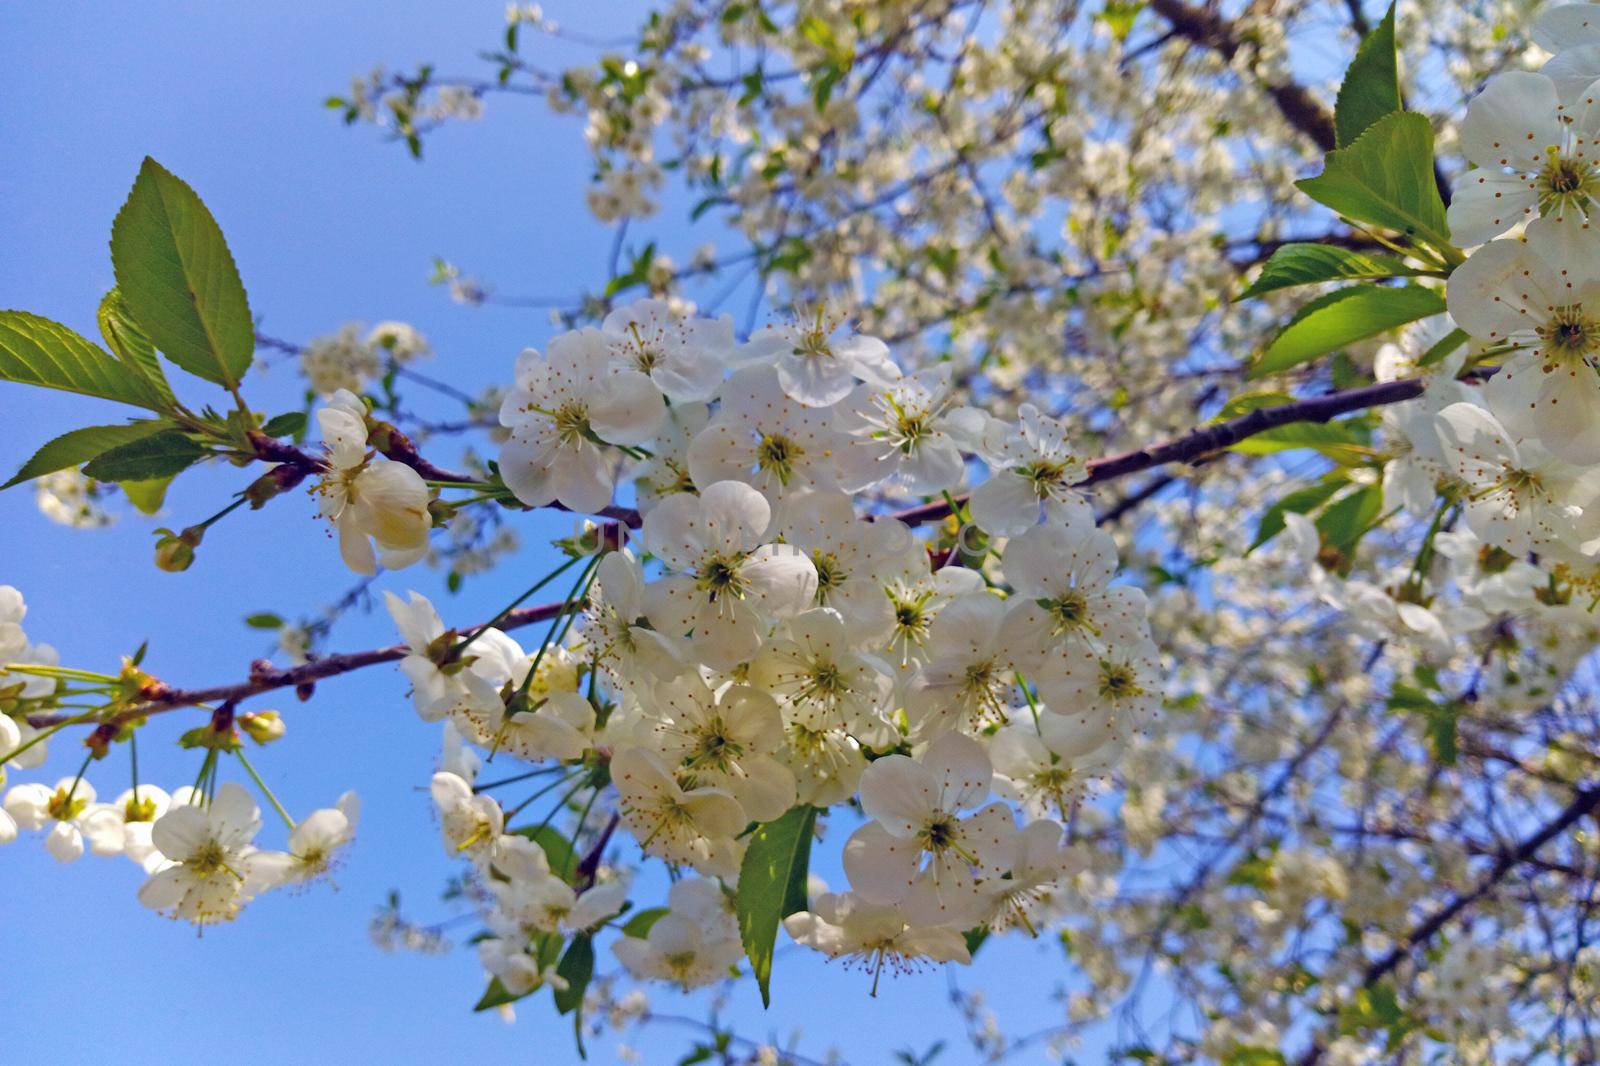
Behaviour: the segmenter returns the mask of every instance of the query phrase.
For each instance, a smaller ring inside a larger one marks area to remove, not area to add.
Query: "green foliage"
[[[1282,246],[1269,258],[1255,282],[1240,294],[1240,299],[1252,298],[1285,288],[1330,281],[1386,278],[1417,275],[1419,270],[1392,256],[1365,254],[1335,245],[1311,243],[1294,243]]]
[[[1381,118],[1402,108],[1395,43],[1395,7],[1392,3],[1383,20],[1364,37],[1346,74],[1336,99],[1335,120],[1337,144],[1341,147],[1349,145]]]
[[[1286,527],[1285,515],[1292,513],[1306,514],[1325,503],[1348,482],[1343,475],[1336,475],[1293,491],[1269,507],[1258,521],[1257,532],[1246,552],[1248,554],[1273,538]]]
[[[1418,367],[1428,367],[1436,364],[1446,358],[1469,340],[1468,333],[1458,328],[1452,330],[1432,346],[1423,355],[1418,361]]]
[[[302,438],[307,425],[307,416],[305,412],[296,411],[278,415],[268,419],[262,427],[262,432],[272,437]]]
[[[97,320],[102,336],[113,353],[122,363],[145,378],[156,393],[169,405],[176,405],[176,400],[162,368],[155,348],[148,336],[132,319],[118,289],[112,288],[102,299],[97,312]]]
[[[1323,544],[1348,557],[1362,538],[1377,522],[1382,508],[1383,496],[1381,485],[1375,484],[1360,487],[1332,502],[1315,520]]]
[[[245,621],[247,626],[260,629],[277,629],[282,627],[285,623],[283,618],[275,613],[267,612],[261,612],[246,616]]]
[[[1409,322],[1445,311],[1445,301],[1438,292],[1420,285],[1408,284],[1400,287],[1361,285],[1333,291],[1303,307],[1249,369],[1249,377],[1255,378],[1292,368],[1353,342],[1377,335]]]
[[[71,431],[53,439],[40,448],[0,490],[55,471],[78,466],[115,449],[171,428],[172,424],[162,420],[150,420],[119,425],[90,426]]]
[[[650,930],[658,920],[670,912],[667,907],[654,907],[637,911],[622,925],[622,932],[627,936],[639,938],[644,938],[648,936]]]
[[[1420,716],[1423,720],[1424,730],[1433,757],[1443,765],[1454,766],[1459,756],[1458,726],[1461,704],[1454,700],[1438,701],[1423,688],[1402,682],[1394,685],[1386,704],[1388,709],[1395,712]]]
[[[741,865],[736,910],[742,940],[765,1005],[770,1005],[770,976],[777,930],[783,918],[806,908],[809,855],[817,809],[809,806],[796,806],[777,819],[756,827]]]
[[[1298,449],[1313,449],[1343,466],[1356,466],[1370,461],[1377,455],[1367,442],[1364,422],[1357,418],[1326,423],[1291,423],[1264,431],[1231,446],[1230,450],[1244,454],[1263,455]]]
[[[1412,112],[1395,112],[1377,120],[1350,145],[1327,154],[1323,174],[1295,183],[1306,195],[1351,219],[1389,229],[1442,248],[1450,248],[1448,224],[1433,172],[1433,131],[1426,116]]]
[[[553,994],[559,1014],[566,1014],[581,1006],[586,988],[592,978],[595,962],[595,954],[591,937],[585,934],[579,934],[574,937],[557,966],[557,975],[568,981],[568,987],[564,990],[557,989]]]
[[[84,474],[97,480],[115,482],[171,478],[207,456],[207,451],[183,432],[172,430],[165,430],[159,433],[142,437],[111,449],[97,456],[84,467]]]
[[[0,379],[94,396],[159,411],[167,404],[144,377],[107,354],[104,350],[63,325],[24,311],[0,311]]]
[[[253,325],[245,291],[221,230],[203,203],[190,187],[147,156],[128,198],[112,226],[111,251],[114,271],[123,304],[157,348],[176,365],[204,379],[234,389],[254,357]]]

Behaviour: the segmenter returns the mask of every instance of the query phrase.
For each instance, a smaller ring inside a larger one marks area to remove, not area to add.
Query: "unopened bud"
[[[200,526],[192,526],[179,533],[163,528],[157,530],[158,538],[155,555],[155,562],[159,569],[169,572],[180,572],[188,569],[194,561],[196,548],[203,541],[204,529]]]
[[[286,731],[286,725],[276,710],[259,711],[242,714],[237,720],[239,726],[251,740],[261,746],[282,738]]]

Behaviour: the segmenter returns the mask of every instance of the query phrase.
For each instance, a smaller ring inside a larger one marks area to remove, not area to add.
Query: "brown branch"
[[[1600,784],[1579,790],[1572,800],[1557,816],[1509,850],[1502,852],[1476,887],[1452,900],[1405,934],[1391,950],[1367,966],[1362,975],[1361,987],[1370,987],[1393,971],[1416,949],[1427,944],[1435,934],[1465,910],[1492,892],[1514,869],[1530,861],[1543,846],[1600,806]],[[1301,1066],[1312,1066],[1322,1058],[1325,1049],[1319,1036],[1299,1060]]]
[[[1200,464],[1229,446],[1270,429],[1297,422],[1325,422],[1343,413],[1406,401],[1423,393],[1422,379],[1405,379],[1329,394],[1253,411],[1239,418],[1200,428],[1162,443],[1088,462],[1084,487],[1170,463]],[[146,702],[112,715],[121,722],[148,714],[218,701],[239,700],[282,688],[302,689],[316,681],[380,663],[397,661],[408,653],[404,645],[396,645],[364,651],[329,655],[293,668],[280,669],[261,659],[252,665],[250,677],[245,683],[204,689],[175,689],[158,682]],[[620,542],[621,527],[638,528],[641,517],[632,508],[610,507],[602,515],[612,520],[600,529],[600,536],[613,544]],[[553,618],[562,609],[559,603],[511,611],[497,628],[512,629]],[[950,513],[949,503],[939,500],[897,512],[893,517],[913,526],[941,519]],[[271,462],[314,463],[322,462],[290,446],[264,437]],[[1159,477],[1129,498],[1133,505],[1165,486]],[[59,723],[60,716],[40,715],[30,720],[39,726]],[[1119,514],[1126,509],[1116,504],[1111,512]]]
[[[1216,12],[1188,5],[1181,0],[1150,0],[1149,7],[1166,20],[1179,36],[1213,51],[1229,62],[1243,49],[1251,46],[1237,25]],[[1273,100],[1285,120],[1325,152],[1336,148],[1336,136],[1333,116],[1305,87],[1290,79],[1273,82],[1262,81],[1262,88]]]

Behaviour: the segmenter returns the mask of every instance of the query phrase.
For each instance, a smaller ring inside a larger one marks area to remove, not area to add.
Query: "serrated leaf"
[[[646,938],[655,923],[670,911],[665,907],[655,907],[643,909],[634,913],[622,926],[622,931],[626,936],[638,938]]]
[[[1421,271],[1392,256],[1369,255],[1335,245],[1312,243],[1295,243],[1282,246],[1268,259],[1256,281],[1240,294],[1240,299],[1253,298],[1286,288],[1329,281],[1385,278],[1417,275]]]
[[[112,482],[131,481],[173,477],[207,456],[207,451],[181,432],[166,430],[114,448],[99,455],[84,467],[84,473],[95,480]]]
[[[575,936],[557,965],[557,975],[567,980],[567,988],[554,990],[554,998],[559,1014],[567,1014],[581,1004],[588,984],[593,974],[595,955],[591,938],[583,933]]]
[[[0,380],[69,391],[159,410],[165,405],[162,399],[143,376],[125,366],[89,340],[59,323],[25,311],[0,311]]]
[[[1449,246],[1449,228],[1434,176],[1433,131],[1427,118],[1419,113],[1401,111],[1379,118],[1349,146],[1328,153],[1322,174],[1295,183],[1308,196],[1347,217],[1389,229],[1441,246]]]
[[[1395,8],[1392,3],[1383,20],[1364,37],[1346,74],[1336,99],[1335,116],[1336,139],[1339,147],[1349,145],[1381,118],[1402,108],[1395,44]]]
[[[40,448],[0,490],[55,471],[78,466],[114,449],[171,428],[171,424],[161,419],[117,425],[93,426],[74,430],[53,439]]]
[[[796,806],[777,819],[758,826],[752,834],[740,870],[736,909],[741,938],[758,984],[764,1006],[770,1005],[770,976],[777,930],[783,918],[807,908],[807,876],[816,809],[809,806]]]
[[[1361,285],[1331,292],[1301,308],[1250,369],[1248,377],[1255,378],[1289,369],[1354,342],[1374,336],[1415,320],[1444,312],[1445,300],[1438,292],[1419,285],[1409,284],[1398,287]]]
[[[97,312],[97,322],[103,338],[118,360],[145,378],[155,392],[169,404],[175,404],[176,400],[161,365],[153,343],[131,318],[118,289],[112,288],[102,299]]]
[[[182,181],[147,156],[128,198],[113,223],[111,249],[114,272],[125,306],[142,330],[168,359],[192,374],[227,387],[236,386],[252,362],[254,347],[253,324],[244,287],[220,228],[197,194]]]

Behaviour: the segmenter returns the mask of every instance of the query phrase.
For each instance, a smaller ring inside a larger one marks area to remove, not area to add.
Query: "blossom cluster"
[[[1063,424],[1028,407],[1011,423],[956,403],[948,366],[902,370],[881,341],[840,330],[821,313],[734,344],[731,325],[644,300],[521,356],[500,416],[509,431],[497,469],[520,502],[600,514],[629,481],[641,515],[636,552],[601,538],[575,589],[574,620],[532,654],[494,627],[459,638],[420,595],[388,601],[410,653],[402,663],[422,719],[447,722],[455,755],[432,783],[448,853],[469,857],[492,890],[484,964],[515,995],[553,980],[545,935],[593,932],[626,901],[626,884],[551,870],[538,846],[508,829],[508,814],[474,783],[480,763],[458,746],[540,764],[596,794],[610,781],[616,815],[643,853],[702,875],[675,888],[668,913],[643,936],[618,939],[617,956],[640,976],[668,976],[687,987],[720,977],[741,952],[725,900],[693,885],[736,887],[749,826],[775,821],[797,805],[828,811],[858,799],[866,818],[842,850],[851,889],[788,921],[795,938],[825,953],[894,961],[966,959],[962,931],[978,927],[1037,929],[1081,863],[1057,819],[1155,717],[1163,685],[1141,591],[1115,582],[1118,552],[1075,485],[1088,473]],[[946,545],[924,539],[890,510],[890,500],[957,498],[979,461],[989,469],[966,504],[973,525]]]

